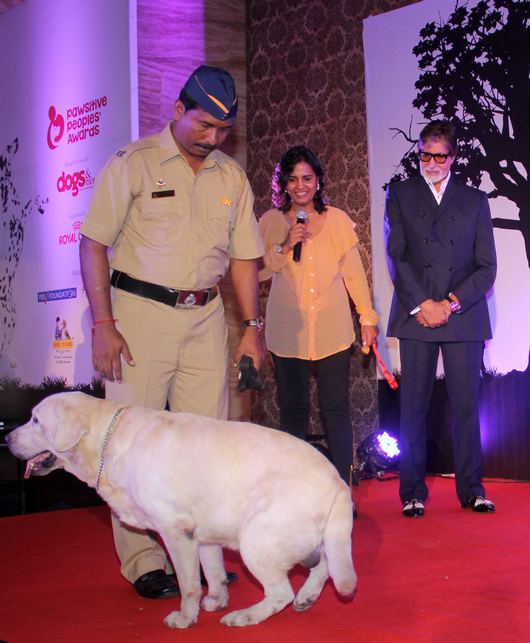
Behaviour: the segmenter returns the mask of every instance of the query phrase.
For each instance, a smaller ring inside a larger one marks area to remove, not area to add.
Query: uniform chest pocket
[[[151,214],[154,216],[171,213],[175,213],[178,208],[178,201],[176,196],[171,196],[158,198],[154,198],[150,195],[140,198],[140,208],[141,212],[147,215]]]
[[[228,246],[232,225],[233,213],[231,207],[226,207],[222,208],[218,208],[214,211],[209,213],[205,218],[205,226],[209,234],[214,245],[218,247],[227,248]]]
[[[151,239],[156,242],[167,240],[172,223],[176,220],[178,206],[176,197],[153,198],[149,195],[138,200],[137,207],[135,210],[134,224],[140,234],[147,239]]]

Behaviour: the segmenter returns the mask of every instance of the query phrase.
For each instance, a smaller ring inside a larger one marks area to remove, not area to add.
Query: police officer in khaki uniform
[[[137,141],[120,150],[107,163],[97,178],[92,204],[81,230],[80,256],[82,275],[93,319],[93,365],[106,382],[106,398],[126,404],[188,412],[226,419],[228,412],[228,376],[227,334],[222,300],[216,285],[230,267],[243,321],[243,335],[233,358],[236,363],[243,354],[249,355],[259,369],[264,353],[259,334],[257,260],[264,253],[253,209],[253,196],[245,172],[234,160],[218,150],[235,122],[237,99],[233,78],[223,69],[201,66],[191,74],[176,103],[174,119],[160,134]],[[144,597],[155,598],[174,595],[179,592],[163,549],[149,533],[133,531],[113,517],[114,538],[122,573]],[[219,548],[209,555],[222,555]]]

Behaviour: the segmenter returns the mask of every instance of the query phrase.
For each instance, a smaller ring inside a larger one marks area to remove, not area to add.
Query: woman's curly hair
[[[312,168],[316,175],[319,187],[314,196],[313,201],[315,209],[319,214],[325,211],[328,200],[324,190],[324,177],[322,168],[319,159],[309,148],[300,145],[292,147],[286,151],[276,166],[271,179],[272,205],[285,213],[291,208],[292,201],[286,190],[288,178],[297,164],[301,162],[306,162]]]

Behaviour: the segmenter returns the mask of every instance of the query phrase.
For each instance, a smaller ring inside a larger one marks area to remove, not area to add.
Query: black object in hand
[[[293,253],[293,261],[298,262],[300,261],[301,257],[302,245],[302,241],[298,241],[294,246]],[[296,223],[305,223],[307,218],[307,214],[304,210],[297,211],[296,219]]]
[[[252,357],[245,355],[243,355],[240,360],[239,365],[239,376],[238,391],[242,392],[248,389],[260,391],[264,390],[265,386],[256,368],[254,367]]]

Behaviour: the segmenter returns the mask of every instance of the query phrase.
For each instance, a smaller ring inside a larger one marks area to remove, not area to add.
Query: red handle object
[[[392,389],[395,390],[398,388],[398,384],[395,378],[390,372],[384,363],[380,355],[377,347],[377,343],[374,341],[372,344],[372,348],[376,357],[379,366],[387,382]]]

